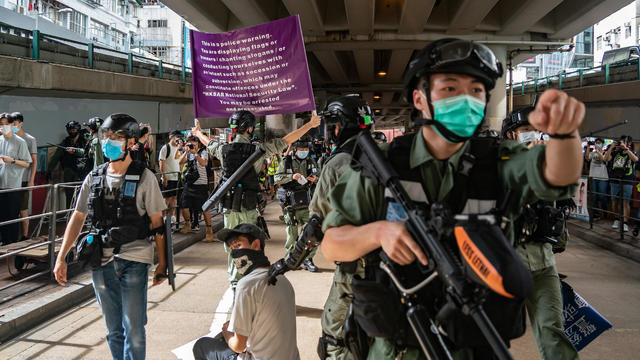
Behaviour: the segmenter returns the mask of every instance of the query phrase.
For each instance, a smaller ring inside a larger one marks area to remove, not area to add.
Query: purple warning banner
[[[315,105],[299,19],[297,15],[264,24],[229,32],[212,34],[190,30],[190,38],[192,57],[192,78],[194,106],[195,118],[227,117],[235,111],[245,109],[259,115],[294,113],[316,109]]]

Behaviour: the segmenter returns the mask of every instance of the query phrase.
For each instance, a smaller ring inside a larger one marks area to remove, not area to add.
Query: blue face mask
[[[124,142],[108,139],[102,141],[102,149],[104,156],[112,160],[116,160],[120,158],[124,153],[122,149]]]
[[[310,151],[297,151],[297,157],[301,159],[305,159],[308,156],[309,152]]]
[[[12,132],[15,134],[19,133],[20,130],[18,126],[12,126]]]
[[[461,95],[432,102],[433,103],[434,119],[445,128],[463,141],[472,136],[484,118],[484,113],[486,102],[469,95]],[[453,139],[440,131],[437,126],[434,126],[435,131],[449,142],[453,143],[460,142],[459,139]]]

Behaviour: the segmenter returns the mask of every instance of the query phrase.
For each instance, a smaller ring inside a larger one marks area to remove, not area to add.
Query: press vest
[[[139,215],[136,203],[137,193],[142,174],[145,169],[144,165],[134,161],[130,165],[125,174],[119,188],[113,189],[113,196],[105,196],[107,191],[106,184],[107,171],[109,163],[102,164],[92,171],[92,179],[91,190],[88,203],[88,216],[91,220],[92,230],[103,236],[103,247],[114,248],[114,253],[118,253],[120,247],[124,244],[149,237],[150,233],[150,219],[147,214]]]

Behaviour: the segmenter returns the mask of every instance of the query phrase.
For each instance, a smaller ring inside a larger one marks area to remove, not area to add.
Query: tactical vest
[[[271,176],[274,176],[279,166],[279,157],[278,155],[274,155],[271,159],[271,161],[267,170],[267,174]]]
[[[378,249],[362,258],[365,264],[365,280],[354,278],[354,310],[357,320],[370,336],[390,338],[402,345],[418,347],[418,343],[407,321],[400,302],[400,294],[386,274],[379,269],[380,249]],[[470,140],[469,146],[462,156],[454,178],[454,185],[442,203],[447,205],[454,214],[495,216],[496,205],[502,200],[498,170],[498,139],[493,137],[475,137]],[[438,199],[429,199],[428,193],[422,184],[423,180],[419,170],[410,168],[410,156],[414,133],[393,139],[388,152],[388,160],[398,174],[402,185],[409,196],[418,206],[426,206]],[[484,304],[484,309],[496,328],[506,341],[522,335],[525,329],[524,306],[523,299],[511,300],[490,291]],[[442,326],[457,348],[476,346],[488,346],[481,333],[471,318],[455,311]],[[445,290],[441,281],[436,279],[421,291],[421,299],[424,305],[433,315],[444,303]],[[385,198],[380,219],[384,220],[404,222],[408,219],[403,208],[393,201],[388,190],[385,190]],[[404,273],[408,282],[416,284],[425,278],[414,263],[407,268]],[[358,299],[357,292],[367,292],[376,294],[363,301],[366,296]],[[366,313],[378,307],[375,314]],[[368,319],[377,319],[372,323],[366,323]],[[378,304],[372,304],[371,299]]]
[[[140,215],[136,204],[138,186],[145,168],[143,164],[134,161],[129,166],[119,187],[112,190],[114,196],[105,196],[108,190],[106,186],[107,171],[109,163],[102,164],[91,172],[92,180],[88,206],[88,216],[91,221],[92,231],[100,235],[102,240],[102,246],[108,248],[114,248],[114,254],[118,253],[121,246],[136,240],[145,239],[150,236],[150,219],[147,213]]]
[[[299,184],[296,180],[294,180],[287,183],[280,185],[284,188],[290,191],[303,190],[309,189],[310,185],[308,182],[304,185]],[[312,160],[307,158],[308,159],[298,159],[306,163],[306,172],[302,174],[305,177],[310,176],[318,172],[317,171],[316,167]],[[293,169],[293,156],[289,155],[284,158],[285,164],[285,170],[287,174],[294,174],[295,172]]]
[[[260,190],[257,173],[252,165],[242,178],[229,191],[221,200],[223,208],[241,212],[243,208],[248,210],[256,208],[258,201],[258,194]],[[234,143],[223,145],[222,151],[223,163],[223,176],[220,184],[225,182],[255,151],[255,145],[248,143]]]

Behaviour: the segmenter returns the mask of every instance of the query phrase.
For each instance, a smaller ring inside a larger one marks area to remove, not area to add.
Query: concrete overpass
[[[433,40],[452,36],[480,41],[492,47],[505,66],[509,63],[517,64],[539,52],[556,49],[573,36],[627,4],[629,0],[392,0],[163,0],[164,3],[203,32],[222,32],[262,23],[295,14],[300,14],[310,70],[318,107],[322,106],[328,95],[359,92],[376,108],[377,124],[388,127],[401,125],[407,120],[409,109],[399,96],[405,67],[414,52]],[[506,109],[505,98],[496,94],[503,93],[503,84],[497,87],[491,102],[488,115],[494,127],[503,119]],[[519,55],[509,60],[508,54],[520,49]]]

